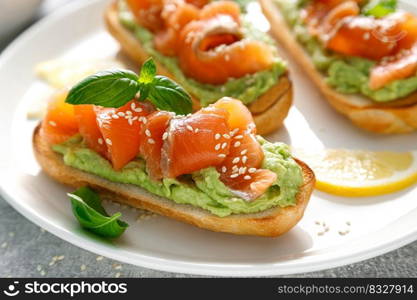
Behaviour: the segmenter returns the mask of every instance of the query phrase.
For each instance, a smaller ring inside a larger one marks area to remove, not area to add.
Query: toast
[[[135,207],[148,210],[158,214],[162,215],[212,231],[229,233],[241,235],[250,235],[274,237],[284,234],[297,224],[303,215],[315,184],[315,176],[311,169],[304,163],[297,160],[302,169],[304,182],[296,197],[296,205],[283,208],[272,208],[256,214],[243,214],[224,217],[218,217],[205,210],[190,205],[178,204],[171,200],[154,195],[135,185],[115,183],[92,174],[65,165],[61,155],[52,151],[50,146],[39,133],[40,125],[35,130],[33,136],[33,147],[36,158],[45,173],[59,182],[76,188],[87,185],[93,187],[105,198]]]
[[[248,106],[254,118],[255,123],[258,129],[258,133],[262,135],[267,134],[277,129],[282,126],[284,120],[287,116],[292,103],[293,93],[292,85],[288,73],[281,75],[277,83],[261,96]],[[105,22],[108,30],[111,34],[119,43],[123,52],[138,64],[142,64],[150,55],[145,50],[131,32],[122,25],[119,20],[116,0],[108,6],[105,12]],[[176,80],[176,78],[161,64],[156,61],[158,73]],[[191,95],[194,109],[197,110],[200,106],[199,100],[195,95]]]
[[[309,56],[301,44],[297,41],[282,15],[279,9],[273,2],[273,0],[259,0],[264,13],[271,25],[271,33],[292,55],[297,62],[320,90],[328,101],[336,110],[349,118],[357,126],[372,132],[387,134],[398,133],[407,133],[417,130],[417,92],[414,93],[404,98],[386,103],[380,104],[360,95],[350,95],[340,93],[330,87],[325,81],[325,77],[317,70]]]

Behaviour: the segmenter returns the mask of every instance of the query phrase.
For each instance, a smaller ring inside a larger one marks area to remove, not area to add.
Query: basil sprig
[[[397,0],[372,0],[365,6],[364,6],[362,10],[363,14],[369,16],[373,16],[377,18],[380,18],[385,16],[396,11],[397,7]]]
[[[170,111],[180,114],[186,114],[191,113],[192,107],[192,102],[190,96],[182,87],[172,80],[164,76],[156,75],[156,66],[151,57],[142,66],[139,76],[133,72],[126,70],[112,70],[99,72],[86,78],[74,86],[69,92],[65,102],[75,105],[84,104],[91,104],[116,108],[122,106],[137,96],[138,101],[143,101],[148,98],[158,109]]]
[[[87,187],[82,187],[71,193],[67,193],[71,201],[73,214],[82,226],[100,236],[108,238],[115,238],[120,236],[125,231],[128,226],[128,224],[120,220],[121,214],[119,211],[110,217],[102,206],[99,195],[93,190]]]

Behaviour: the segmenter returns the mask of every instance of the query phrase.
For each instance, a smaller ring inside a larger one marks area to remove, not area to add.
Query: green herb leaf
[[[140,71],[140,75],[138,81],[141,83],[147,84],[152,83],[153,80],[156,74],[156,66],[152,58],[150,58],[144,62]]]
[[[112,107],[116,108],[122,106],[134,98],[140,87],[138,80],[138,76],[133,72],[126,70],[116,70],[112,71],[105,71],[99,72],[86,78],[77,84],[70,90],[65,102],[76,105],[81,104],[92,104],[107,107]]]
[[[179,85],[170,79],[164,76],[155,76],[154,80],[150,86],[149,93],[148,97],[153,104],[157,107],[162,110],[172,111],[178,114],[184,115],[192,112],[192,103],[191,98],[187,92]]]
[[[363,14],[369,16],[373,16],[377,18],[380,18],[385,16],[396,11],[397,7],[397,0],[371,0],[362,10]]]
[[[121,215],[120,211],[111,216],[108,215],[102,206],[100,199],[97,193],[88,187],[82,187],[71,193],[67,193],[71,201],[73,213],[81,225],[83,227],[103,237],[111,238],[115,238],[121,235],[125,231],[128,226],[128,224],[120,220]]]

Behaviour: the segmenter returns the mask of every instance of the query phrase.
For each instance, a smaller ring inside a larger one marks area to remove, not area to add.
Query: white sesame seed
[[[112,117],[114,119],[119,119],[119,116],[117,114],[113,114]]]
[[[52,121],[49,121],[49,124],[54,127],[58,126],[57,125],[56,122]]]
[[[244,174],[245,173],[247,168],[245,167],[240,167],[239,170],[239,174]]]
[[[226,139],[230,139],[230,135],[228,134],[223,134],[223,137]]]
[[[155,144],[155,140],[151,138],[149,138],[148,141],[149,144]]]
[[[246,154],[248,150],[247,149],[243,149],[245,150],[242,150],[240,154],[243,155],[245,155]]]
[[[164,132],[163,137],[162,135],[162,140],[166,140],[168,137],[168,132]]]
[[[252,177],[249,175],[245,175],[247,176],[244,176],[245,181],[246,180],[250,180]]]
[[[215,135],[215,140],[217,140],[221,138],[221,134],[217,133]]]
[[[107,143],[105,144],[112,145],[112,141],[108,138],[106,138],[105,142]]]
[[[226,156],[225,154],[218,154],[218,157],[223,158],[227,157]]]
[[[216,144],[214,148],[216,151],[220,150],[221,144],[219,143],[220,144]]]
[[[238,135],[233,138],[235,139],[242,139],[243,137],[243,135]]]
[[[193,127],[189,125],[186,125],[186,127],[189,131],[193,132]]]
[[[242,162],[245,164],[246,163],[248,158],[246,157],[248,156],[243,156],[242,158]]]
[[[256,172],[256,168],[249,168],[248,171],[250,173],[255,173]]]
[[[224,165],[221,169],[222,172],[225,173],[227,172],[227,169]]]
[[[223,149],[225,149],[226,148],[228,144],[225,142],[224,142],[221,147]]]
[[[102,138],[98,138],[98,142],[101,146],[103,143],[103,139]]]
[[[238,141],[234,143],[234,147],[236,147],[236,148],[240,146],[241,144],[242,143]]]
[[[200,132],[199,131],[199,128],[195,128],[194,131],[196,133]]]
[[[240,160],[240,158],[239,157],[235,157],[232,161],[233,164],[237,164]]]
[[[126,111],[127,116],[128,115],[132,115],[132,111]]]
[[[135,102],[132,102],[130,106],[133,111],[136,107],[136,106]]]
[[[151,137],[151,133],[149,129],[146,129],[145,131],[145,135],[149,137]]]
[[[235,165],[233,165],[232,170],[232,172],[238,172],[239,170],[239,168]]]
[[[124,117],[125,115],[125,113],[123,112],[119,112],[117,113],[120,117]]]
[[[230,133],[230,137],[231,135],[232,137],[238,132],[239,128],[237,128],[233,129]]]
[[[104,257],[102,256],[98,256],[96,259],[96,261],[100,261],[103,260]]]
[[[230,178],[235,178],[239,176],[240,175],[236,173],[231,175],[230,174]]]

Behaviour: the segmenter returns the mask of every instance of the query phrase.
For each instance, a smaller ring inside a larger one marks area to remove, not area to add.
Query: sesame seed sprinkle
[[[102,138],[98,138],[98,142],[101,146],[104,142]]]
[[[242,158],[242,162],[245,164],[246,163],[248,158],[246,157],[248,156],[243,156]]]
[[[106,140],[106,144],[111,145],[112,145],[112,141],[108,138],[106,138],[105,142]]]
[[[218,154],[218,157],[223,158],[227,157],[226,156],[225,154]]]
[[[236,173],[231,175],[230,174],[230,178],[235,178],[239,176],[240,175]]]
[[[119,119],[119,116],[117,114],[113,114],[112,117],[114,119]]]
[[[148,141],[149,144],[155,144],[155,140],[151,138],[149,138]]]
[[[221,147],[223,149],[225,149],[226,148],[228,144],[225,142],[224,142]]]
[[[217,133],[215,135],[215,140],[219,140],[221,138],[221,134]]]
[[[193,132],[193,127],[189,125],[186,125],[186,127],[189,131]]]
[[[227,172],[227,169],[224,165],[221,169],[222,172],[225,173]]]
[[[217,151],[220,150],[221,144],[219,143],[220,144],[216,144],[214,149]]]
[[[240,154],[243,155],[245,155],[246,154],[248,150],[247,149],[243,149],[245,150],[242,150]]]
[[[242,139],[243,137],[243,135],[238,135],[233,138],[235,139]]]
[[[235,157],[232,162],[233,164],[237,164],[240,160],[240,158],[239,157]]]
[[[166,140],[168,137],[168,132],[164,132],[163,137],[162,135],[162,140]]]
[[[54,127],[58,126],[57,125],[56,122],[52,121],[49,121],[49,124]]]
[[[230,139],[230,135],[228,134],[223,134],[223,137],[226,139]]]
[[[199,131],[199,128],[195,128],[194,131],[196,133],[200,132]]]
[[[234,143],[234,147],[238,148],[241,144],[242,143],[238,141]]]
[[[252,177],[249,175],[245,175],[247,176],[244,176],[245,181],[246,180],[250,180]]]
[[[149,129],[146,129],[145,131],[145,135],[149,137],[151,137],[151,133]]]
[[[124,117],[125,115],[125,113],[123,112],[119,112],[117,113],[120,117]]]

